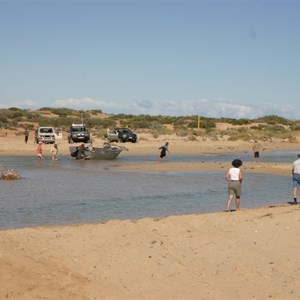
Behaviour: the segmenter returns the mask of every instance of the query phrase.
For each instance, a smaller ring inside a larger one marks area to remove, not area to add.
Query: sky
[[[184,116],[191,115],[220,118],[254,118],[270,115],[277,115],[294,120],[300,120],[300,0],[266,1],[240,1],[160,0],[78,1],[40,0],[30,1],[0,0],[0,108],[18,107],[24,109],[38,109],[44,107],[60,108],[64,107],[81,110],[99,109],[106,113],[115,114]]]

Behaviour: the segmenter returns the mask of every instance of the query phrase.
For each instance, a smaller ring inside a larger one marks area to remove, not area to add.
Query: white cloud
[[[236,119],[243,118],[248,118],[250,119],[274,114],[291,119],[296,117],[292,106],[288,104],[260,103],[260,105],[252,105],[241,104],[233,101],[221,100],[215,100],[203,99],[199,100],[177,101],[169,99],[163,100],[139,100],[128,104],[106,101],[101,101],[86,97],[84,98],[77,98],[59,99],[52,102],[50,106],[55,108],[64,107],[81,110],[99,109],[106,113],[118,114],[120,113],[137,115],[141,114],[154,115],[178,116],[183,115],[201,115],[206,117],[225,118],[232,118]],[[36,108],[41,105],[32,100],[28,100],[16,105],[19,106],[31,106]]]
[[[251,105],[246,105],[224,100],[215,101],[206,99],[200,100],[179,102],[171,100],[165,100],[159,101],[155,100],[139,101],[135,102],[135,110],[141,113],[153,115],[163,114],[164,115],[197,115],[199,114],[208,117],[214,117],[218,118],[222,117],[235,118],[254,118],[274,114],[291,118],[293,114],[293,108],[287,104],[281,105],[269,103],[263,103],[259,106]]]
[[[5,105],[1,106],[4,108],[15,107],[19,107],[24,109],[28,108],[32,108],[40,106],[38,105],[40,104],[32,100],[23,100],[25,101],[21,101],[9,104],[10,105]]]
[[[117,106],[117,105],[113,103],[100,101],[87,97],[80,99],[75,98],[63,99],[56,100],[51,103],[51,106],[56,107],[67,107],[77,109],[100,109],[105,110],[105,108],[113,108]]]

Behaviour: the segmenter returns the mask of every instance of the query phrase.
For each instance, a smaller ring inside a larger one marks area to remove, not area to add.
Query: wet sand
[[[135,221],[131,220],[113,220],[106,223],[28,228],[0,231],[0,299],[247,299],[299,299],[300,291],[300,261],[299,257],[300,241],[299,233],[300,217],[300,205],[295,206],[286,204],[273,207],[265,207],[254,209],[243,209],[238,212],[175,216],[157,219],[147,218]],[[206,142],[187,142],[174,137],[169,137],[171,153],[185,153],[190,154],[210,152],[247,151],[252,148],[250,143],[204,141]],[[136,164],[125,167],[139,170],[207,170],[227,170],[231,163],[174,163],[166,161],[147,164]],[[1,137],[0,141],[3,146],[0,155],[35,155],[35,147],[34,143],[24,144],[22,137]],[[244,172],[274,173],[290,176],[291,165],[279,163],[244,163]],[[158,149],[163,140],[146,140],[136,144],[126,144],[131,154],[140,154],[159,153]],[[264,151],[297,149],[298,144],[276,143],[266,143]],[[68,154],[68,145],[66,141],[60,141],[58,146],[62,154]],[[50,145],[44,145],[45,155],[49,156]],[[1,201],[5,201],[5,195],[1,196]]]

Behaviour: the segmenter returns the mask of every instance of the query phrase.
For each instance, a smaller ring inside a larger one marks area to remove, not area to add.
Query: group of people
[[[55,142],[50,150],[50,155],[52,160],[58,160],[58,146]],[[39,141],[37,144],[37,152],[38,160],[43,160],[43,150],[42,141]],[[25,129],[24,134],[24,141],[27,145],[28,142],[29,136],[29,131],[26,127]]]
[[[232,166],[225,175],[225,178],[228,182],[228,197],[226,209],[227,212],[230,212],[230,207],[234,197],[236,201],[236,210],[240,210],[240,201],[242,189],[243,175],[243,171],[239,168],[242,166],[242,162],[239,158],[232,161]],[[293,162],[292,167],[293,191],[293,204],[297,204],[297,195],[300,188],[300,154],[298,154],[298,159]],[[254,160],[257,164],[259,161],[261,146],[256,139],[252,147]],[[160,159],[164,159],[169,151],[169,142],[167,142],[159,148],[160,152]]]
[[[55,142],[50,150],[51,159],[54,160],[58,160],[58,146]],[[43,160],[43,152],[42,141],[39,141],[37,145],[37,152],[38,160]]]
[[[226,209],[227,212],[231,212],[230,207],[232,202],[235,196],[236,211],[240,209],[240,200],[242,191],[243,173],[240,168],[243,164],[240,159],[234,159],[232,162],[232,166],[225,175],[225,178],[228,182],[228,197]],[[293,203],[297,205],[297,195],[300,188],[300,154],[298,154],[298,159],[293,162],[292,167],[293,191]],[[254,161],[258,163],[259,157],[259,152],[261,148],[260,144],[256,140],[253,145]],[[160,159],[165,159],[167,154],[169,151],[169,142],[166,142],[163,146],[159,147],[160,153]],[[55,142],[53,146],[50,150],[51,160],[57,160],[58,154],[58,146]],[[42,142],[40,141],[37,146],[37,151],[38,159],[41,160],[43,159],[43,155]],[[82,158],[84,155],[84,144],[81,144],[78,148],[78,152],[77,154],[78,158]]]
[[[228,182],[228,197],[226,211],[230,213],[230,208],[232,201],[235,195],[236,205],[236,210],[239,210],[240,206],[241,189],[243,180],[243,173],[240,168],[242,165],[242,161],[238,159],[232,160],[232,167],[228,171],[225,176],[225,177]],[[292,167],[293,194],[293,204],[297,205],[297,198],[298,192],[300,188],[300,154],[298,154],[298,159],[293,162]]]
[[[255,162],[257,162],[259,161],[261,146],[258,142],[258,141],[255,140],[253,145],[252,147],[254,159]],[[160,158],[162,159],[166,157],[167,152],[169,152],[169,142],[166,142],[164,145],[159,148],[159,150],[161,150],[160,154]]]

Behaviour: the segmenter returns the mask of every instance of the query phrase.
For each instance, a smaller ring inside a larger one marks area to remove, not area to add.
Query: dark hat
[[[238,167],[242,166],[242,161],[239,159],[234,159],[232,162],[232,166],[236,168],[240,168]]]

